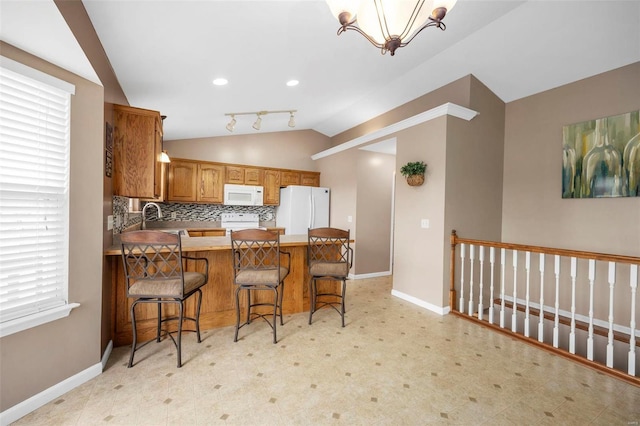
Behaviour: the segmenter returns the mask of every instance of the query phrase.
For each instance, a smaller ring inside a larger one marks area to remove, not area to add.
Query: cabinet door
[[[124,106],[114,105],[114,164],[113,183],[114,195],[128,196],[134,198],[158,199],[161,195],[161,176],[162,168],[159,162],[162,140],[162,127],[159,112]]]
[[[195,202],[197,198],[196,195],[196,191],[198,187],[197,182],[197,176],[198,164],[194,162],[190,162],[177,160],[173,160],[169,165],[169,177],[168,200],[172,201]]]
[[[265,205],[279,205],[280,176],[280,171],[276,170],[265,170],[263,182],[264,186],[264,201],[263,199]]]
[[[244,184],[249,185],[263,185],[263,170],[256,168],[244,168]]]
[[[300,185],[319,187],[320,185],[320,173],[318,172],[302,172],[300,173],[301,181]]]
[[[281,171],[281,183],[280,181],[281,186],[296,185],[300,185],[300,174],[299,172],[289,171]]]
[[[197,201],[209,203],[223,203],[224,177],[225,167],[220,165],[201,163],[198,166],[198,182]]]
[[[226,169],[225,176],[225,183],[232,184],[245,184],[245,168],[237,166],[229,166],[229,165],[224,168]]]

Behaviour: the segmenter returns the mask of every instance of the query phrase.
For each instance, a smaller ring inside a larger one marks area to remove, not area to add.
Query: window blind
[[[0,319],[2,323],[67,304],[68,276],[69,171],[70,119],[70,91],[42,82],[53,78],[36,79],[5,67],[6,61],[5,57],[0,68]]]

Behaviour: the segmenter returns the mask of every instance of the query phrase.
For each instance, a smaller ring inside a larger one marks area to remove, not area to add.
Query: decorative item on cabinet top
[[[400,171],[402,175],[406,177],[407,183],[411,186],[421,186],[424,182],[424,176],[427,166],[422,160],[418,162],[409,162],[401,167]]]

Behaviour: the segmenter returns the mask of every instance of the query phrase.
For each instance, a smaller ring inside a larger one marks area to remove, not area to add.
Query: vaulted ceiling
[[[358,34],[350,32],[337,36],[338,24],[324,1],[313,0],[293,1],[152,1],[82,0],[130,105],[159,111],[168,117],[164,124],[166,140],[227,135],[225,113],[270,110],[296,110],[296,129],[313,129],[330,137],[468,74],[474,74],[506,103],[640,60],[640,1],[506,1],[460,0],[445,19],[447,31],[428,28],[393,56],[383,55]],[[97,78],[52,1],[0,0],[1,39],[97,82]],[[264,117],[261,132],[287,131],[288,113]],[[256,133],[251,126],[256,116],[238,117],[234,134]],[[230,83],[219,88],[211,83],[216,77],[225,77]],[[299,86],[289,88],[284,84],[291,79],[299,80]]]

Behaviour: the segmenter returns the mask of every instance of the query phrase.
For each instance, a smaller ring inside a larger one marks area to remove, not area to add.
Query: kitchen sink
[[[172,233],[176,233],[183,236],[188,237],[189,237],[189,235],[187,229],[182,229],[162,228],[147,228],[148,230],[163,231],[161,232]]]

